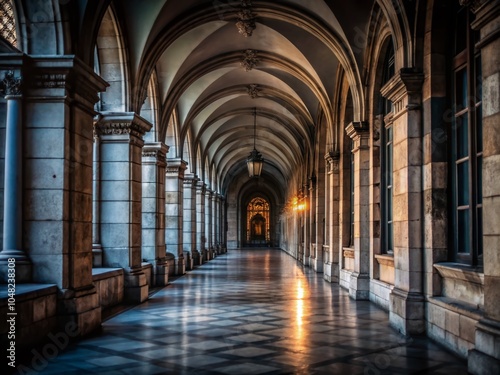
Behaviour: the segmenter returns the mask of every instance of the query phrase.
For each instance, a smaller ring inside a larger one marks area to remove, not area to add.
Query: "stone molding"
[[[206,185],[202,180],[198,180],[196,184],[196,189],[198,194],[203,194],[204,196],[206,189]]]
[[[354,145],[352,151],[353,153],[361,149],[369,149],[369,139],[370,135],[368,123],[364,122],[351,122],[345,129],[347,135],[354,141]]]
[[[395,74],[380,90],[382,96],[393,102],[393,112],[395,117],[407,111],[420,109],[422,99],[421,96],[424,77],[423,73],[413,69],[401,69],[399,73]]]
[[[326,162],[327,166],[327,170],[329,174],[334,173],[334,174],[338,174],[339,173],[339,169],[340,153],[331,151],[326,154],[324,158]]]
[[[460,5],[469,7],[472,12],[476,12],[483,4],[487,2],[487,0],[459,0]]]
[[[490,43],[498,39],[500,32],[500,25],[495,21],[500,15],[500,1],[485,0],[481,2],[479,7],[474,10],[471,9],[476,15],[475,19],[470,26],[475,30],[480,30],[487,27],[487,33],[481,33],[481,38],[476,45],[476,48],[481,49]]]
[[[169,150],[169,146],[166,145],[160,142],[155,143],[147,143],[143,146],[142,153],[142,158],[151,158],[155,159],[159,163],[166,165],[166,155]]]
[[[185,188],[190,188],[188,187],[195,188],[199,180],[199,178],[194,174],[185,174],[184,177],[183,183]]]
[[[80,99],[87,101],[87,105],[92,106],[99,101],[98,92],[103,92],[109,85],[106,81],[96,74],[90,67],[75,56],[70,55],[65,56],[45,57],[30,57],[26,67],[26,71],[25,88],[33,91],[29,93],[34,96],[49,96],[54,95],[50,92],[46,92],[46,90],[59,89],[65,89],[72,93],[76,93]],[[58,96],[68,95],[57,92]],[[38,91],[43,89],[45,92]]]
[[[108,113],[104,112],[99,115],[100,117],[95,124],[96,132],[100,136],[127,135],[142,139],[145,133],[152,129],[152,124],[133,112],[119,113],[114,113],[110,112]]]
[[[169,177],[177,177],[180,179],[184,179],[184,174],[188,164],[187,162],[181,159],[167,159],[166,174]]]

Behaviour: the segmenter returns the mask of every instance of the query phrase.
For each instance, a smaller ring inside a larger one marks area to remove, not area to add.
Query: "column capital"
[[[471,11],[475,13],[481,6],[488,2],[488,0],[459,0],[460,5],[463,6],[469,7]]]
[[[166,155],[170,147],[161,142],[156,142],[154,143],[146,143],[143,147],[142,151],[142,155],[143,159],[152,159],[158,163],[166,165]]]
[[[133,112],[115,113],[117,112],[101,112],[95,125],[97,134],[100,136],[125,136],[138,138],[142,139],[145,133],[149,131],[152,128],[152,124],[140,116]]]
[[[407,110],[419,109],[421,104],[422,84],[423,86],[424,77],[423,73],[415,69],[409,68],[403,68],[390,79],[380,90],[382,96],[393,102],[393,112],[396,115]]]
[[[481,32],[481,38],[475,47],[481,49],[485,46],[494,41],[498,40],[498,34],[500,31],[500,27],[497,22],[492,22],[500,17],[500,4],[498,1],[490,0],[481,0],[471,1],[469,0],[471,10],[475,13],[476,17],[471,26],[475,30],[480,30],[484,28],[485,32]]]
[[[333,173],[338,174],[339,172],[339,166],[340,154],[341,153],[337,152],[329,151],[324,157],[326,163],[328,175]]]
[[[50,57],[46,56],[29,58],[26,70],[28,76],[25,80],[26,88],[29,92],[30,96],[39,97],[59,97],[64,98],[68,96],[74,97],[83,102],[93,111],[93,105],[99,101],[97,93],[105,91],[109,84],[92,70],[89,66],[73,55],[66,55]]]
[[[345,130],[347,135],[353,140],[353,147],[352,152],[354,153],[361,149],[369,149],[369,137],[370,135],[368,123],[364,122],[352,122],[347,126]]]
[[[202,180],[198,180],[196,184],[197,193],[205,195],[206,185]]]
[[[13,70],[8,70],[4,75],[3,79],[0,82],[0,93],[4,96],[22,96],[22,91],[21,87],[22,85],[22,80],[21,73]]]
[[[184,187],[190,188],[188,187],[194,188],[196,187],[199,180],[196,174],[185,174],[184,177],[184,182],[183,180]]]
[[[187,162],[179,158],[173,158],[171,159],[167,159],[166,175],[169,177],[177,177],[181,179],[184,179],[184,174],[188,164]]]

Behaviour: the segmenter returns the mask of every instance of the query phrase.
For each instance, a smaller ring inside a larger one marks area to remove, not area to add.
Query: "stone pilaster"
[[[350,281],[349,293],[352,298],[359,300],[369,299],[369,256],[370,252],[369,247],[370,243],[369,220],[369,164],[370,160],[369,135],[369,129],[367,123],[351,123],[346,128],[346,134],[353,140],[354,168],[354,267]]]
[[[309,240],[308,244],[309,248],[309,257],[308,264],[310,267],[314,267],[316,260],[317,256],[316,239],[316,202],[316,177],[311,177],[309,181],[309,191],[308,195],[309,199],[308,205],[309,221]]]
[[[9,70],[4,77],[0,77],[0,93],[5,96],[7,103],[5,146],[4,193],[3,242],[3,249],[0,254],[0,270],[1,280],[6,283],[9,279],[9,263],[13,262],[16,283],[30,282],[32,277],[32,267],[31,262],[23,248],[22,238],[23,216],[22,208],[23,203],[23,101],[21,87],[22,83],[21,72],[17,70]]]
[[[180,159],[167,159],[165,191],[165,207],[166,229],[166,241],[167,251],[175,256],[175,275],[181,275],[185,274],[186,268],[186,264],[183,249],[183,186],[184,174],[188,163]]]
[[[142,153],[142,258],[153,265],[154,277],[155,285],[164,286],[168,284],[168,264],[166,260],[165,243],[165,184],[166,162],[166,155],[169,147],[162,143],[146,143],[143,148]]]
[[[183,234],[183,247],[184,253],[190,253],[192,261],[185,267],[189,270],[195,266],[199,266],[201,263],[201,258],[200,253],[196,246],[196,185],[199,180],[196,175],[191,174],[189,175],[185,175],[184,182],[184,189]]]
[[[205,244],[206,244],[205,229],[205,195],[206,185],[202,181],[198,181],[196,185],[196,248],[200,251],[201,259],[201,263],[208,261],[207,256]]]
[[[339,253],[340,251],[339,244],[339,163],[340,156],[338,153],[330,152],[325,155],[326,168],[327,172],[325,177],[326,181],[325,187],[326,193],[325,220],[326,218],[325,230],[327,230],[326,243],[328,250],[325,254],[324,265],[324,279],[330,282],[339,282]]]
[[[481,4],[476,10],[476,19],[472,27],[480,32],[480,39],[478,46],[481,50],[483,82],[482,90],[483,94],[482,104],[483,110],[483,223],[484,302],[484,309],[485,317],[477,324],[475,336],[475,349],[469,352],[469,359],[468,364],[469,372],[476,375],[500,373],[500,226],[500,185],[497,180],[500,169],[500,65],[500,5],[498,1],[486,1],[475,1]]]
[[[101,227],[101,242],[103,250],[103,267],[123,268],[125,272],[125,300],[133,303],[145,301],[148,296],[148,286],[146,277],[142,270],[142,254],[141,250],[142,238],[142,149],[144,145],[143,137],[145,133],[151,129],[152,125],[135,113],[124,113],[104,112],[95,125],[97,133],[100,137],[101,175],[101,199],[100,203]]]
[[[381,90],[382,95],[393,102],[392,122],[394,138],[393,195],[394,256],[395,272],[395,285],[390,297],[390,323],[404,334],[420,334],[425,331],[423,285],[422,214],[422,169],[423,159],[422,136],[422,115],[421,111],[423,74],[403,69],[394,76]]]
[[[207,188],[205,192],[205,234],[206,240],[207,260],[213,259],[213,255],[212,250],[213,247],[212,240],[212,196],[213,192]]]
[[[212,259],[216,257],[217,255],[217,236],[216,232],[217,224],[217,193],[214,191],[211,196],[211,200],[210,204],[211,208],[211,248],[210,246],[211,255]]]
[[[75,56],[31,57],[28,68],[29,76],[25,81],[24,93],[24,162],[23,248],[30,249],[29,255],[33,265],[32,281],[36,283],[55,284],[59,287],[58,304],[58,323],[64,326],[68,321],[77,324],[79,335],[84,335],[101,325],[101,311],[98,298],[92,278],[92,154],[94,105],[99,99],[97,93],[104,90],[107,84]]]
[[[309,195],[309,185],[305,184],[303,187],[303,192],[302,199],[303,207],[299,214],[302,216],[303,230],[303,238],[301,259],[300,260],[305,266],[309,266],[310,256],[310,218],[310,209],[309,202],[310,204]]]
[[[315,236],[316,256],[314,260],[313,267],[316,272],[322,273],[324,269],[324,264],[323,245],[325,245],[324,240],[326,219],[325,214],[325,174],[321,171],[317,179],[317,185],[315,191],[315,202],[316,206],[315,215],[315,223],[316,221],[315,229],[316,233]]]

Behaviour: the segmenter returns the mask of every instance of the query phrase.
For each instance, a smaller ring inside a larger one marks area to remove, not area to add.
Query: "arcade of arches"
[[[6,284],[15,260],[17,310],[29,311],[17,323],[17,347],[29,346],[66,321],[76,322],[79,334],[86,335],[101,326],[102,312],[120,303],[143,303],[152,289],[167,285],[169,277],[181,275],[227,252],[249,245],[279,248],[324,277],[325,282],[338,283],[355,300],[369,300],[388,311],[391,325],[405,335],[427,335],[467,360],[470,373],[485,374],[500,368],[500,98],[500,3],[496,0],[405,1],[401,0],[275,0],[92,1],[78,0],[0,0],[0,167],[1,235],[0,272]],[[254,146],[265,159],[260,178],[248,178],[246,161]],[[7,313],[8,293],[2,291],[1,316]],[[2,319],[2,341],[9,328]]]

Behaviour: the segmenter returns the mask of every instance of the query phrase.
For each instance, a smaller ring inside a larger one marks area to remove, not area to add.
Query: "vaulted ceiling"
[[[263,177],[284,190],[297,169],[304,165],[313,147],[318,122],[323,118],[326,126],[331,126],[333,117],[332,108],[336,75],[339,65],[345,70],[351,86],[361,86],[360,70],[362,55],[356,47],[360,29],[364,29],[372,5],[371,1],[351,0],[348,4],[344,1],[302,0],[262,1],[218,0],[150,0],[146,1],[122,0],[114,5],[118,15],[122,19],[123,35],[127,39],[130,76],[132,86],[132,102],[142,103],[141,90],[133,90],[134,87],[146,87],[154,70],[157,74],[160,105],[160,137],[165,137],[172,113],[176,112],[177,154],[168,157],[183,157],[188,150],[182,150],[188,138],[190,146],[191,171],[201,176],[202,171],[193,164],[201,156],[200,166],[204,168],[206,162],[215,168],[219,190],[225,190],[234,179],[246,175],[246,159],[253,147],[253,112],[255,107],[257,128],[256,147],[266,160]],[[237,26],[238,21],[250,21],[239,24],[249,27],[250,36],[242,34]]]

